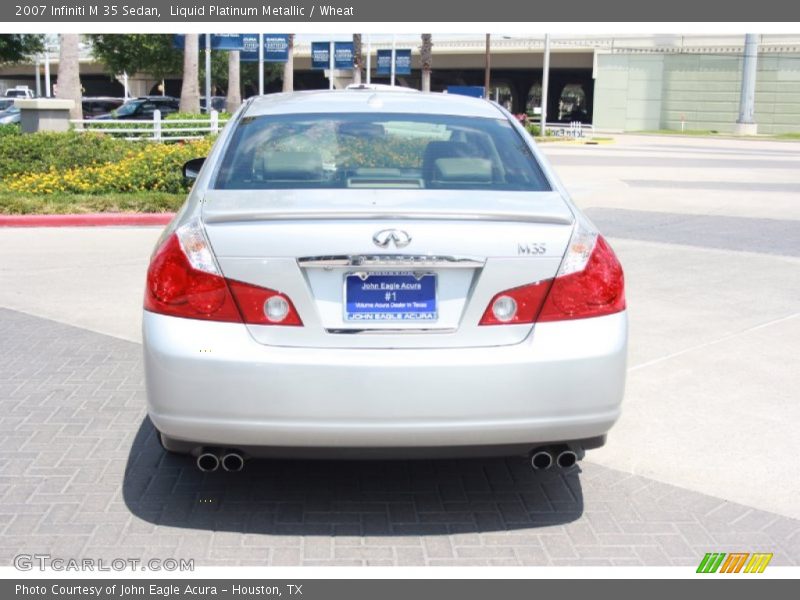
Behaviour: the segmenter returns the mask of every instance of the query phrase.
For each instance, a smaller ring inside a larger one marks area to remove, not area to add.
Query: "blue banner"
[[[263,34],[264,42],[264,61],[284,63],[288,61],[289,53],[289,38],[288,34]],[[242,34],[242,51],[240,55],[240,60],[246,62],[258,62],[258,34]]]
[[[330,46],[329,42],[312,42],[311,49],[312,69],[326,69],[330,68]]]
[[[242,46],[241,34],[211,34],[211,50],[240,50]],[[173,47],[182,51],[185,46],[185,35],[181,34],[177,34],[173,36]],[[198,34],[199,50],[204,51],[206,47],[205,41],[206,39],[206,34]]]
[[[353,42],[334,42],[334,69],[353,69],[354,65],[354,46]]]
[[[453,94],[469,96],[477,98],[483,98],[485,93],[485,88],[482,86],[474,86],[452,85],[447,87],[447,92]]]
[[[411,73],[411,49],[395,49],[395,75],[407,75]],[[391,75],[391,50],[377,50],[377,60],[376,73],[379,75]]]
[[[210,34],[211,48],[213,50],[217,50],[234,51],[242,49],[242,34]],[[201,35],[201,49],[205,49],[205,35]]]
[[[403,49],[401,50],[395,50],[395,74],[400,75],[407,75],[411,74],[411,49]]]
[[[391,50],[377,50],[376,73],[379,75],[390,75],[391,71]]]

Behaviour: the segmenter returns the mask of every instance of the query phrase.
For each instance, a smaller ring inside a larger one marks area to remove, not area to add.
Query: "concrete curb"
[[[0,227],[73,227],[96,226],[162,226],[168,224],[173,218],[176,213],[89,213],[85,214],[33,215],[0,215]]]

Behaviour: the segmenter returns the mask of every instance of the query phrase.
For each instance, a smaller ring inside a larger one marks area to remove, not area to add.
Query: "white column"
[[[366,82],[368,86],[371,82],[371,38],[370,34],[367,34],[367,47],[366,70]]]
[[[264,38],[263,33],[259,33],[258,36],[259,51],[258,52],[258,91],[259,95],[264,95]]]
[[[329,89],[332,90],[334,89],[334,42],[330,40],[329,45]]]
[[[50,59],[49,52],[45,51],[44,55],[45,65],[45,97],[51,97],[51,87],[50,66]]]
[[[396,37],[394,34],[392,37],[391,59],[390,74],[390,85],[395,87],[395,72],[396,50]]]
[[[36,96],[41,98],[41,89],[40,66],[40,60],[38,54],[35,59],[35,84]]]

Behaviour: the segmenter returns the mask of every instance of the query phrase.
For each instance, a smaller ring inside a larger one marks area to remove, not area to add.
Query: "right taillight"
[[[574,240],[556,279],[554,280],[537,320],[540,322],[578,319],[601,316],[620,312],[625,309],[624,280],[623,270],[615,254],[602,236],[589,234],[577,242],[580,247],[576,249]],[[589,254],[582,269],[574,270],[584,261],[568,255],[573,252]],[[565,272],[565,264],[571,272]],[[572,260],[575,266],[569,265]],[[592,243],[590,237],[595,237]]]
[[[625,310],[624,279],[621,265],[607,242],[595,232],[579,225],[571,237],[569,246],[555,278],[542,281],[500,292],[494,296],[485,310],[479,325],[495,326],[578,319],[602,316]]]

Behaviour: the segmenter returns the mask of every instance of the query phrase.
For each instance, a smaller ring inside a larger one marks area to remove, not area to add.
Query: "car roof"
[[[364,88],[343,90],[320,90],[274,94],[256,97],[249,104],[244,115],[250,117],[270,114],[371,112],[433,114],[457,116],[491,118],[495,119],[504,118],[503,113],[493,104],[485,100],[455,94],[433,93],[408,94],[408,90],[400,91],[381,89]]]

